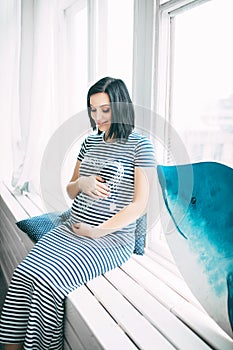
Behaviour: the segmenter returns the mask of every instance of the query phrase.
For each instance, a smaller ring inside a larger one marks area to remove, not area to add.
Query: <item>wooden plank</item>
[[[15,201],[19,203],[22,209],[26,212],[27,216],[34,216],[41,215],[42,213],[41,209],[29,198],[28,194],[17,194],[13,192],[12,193],[12,188],[8,185],[1,183],[0,192],[1,193],[3,193],[3,196],[6,203],[9,204],[9,207],[11,210],[11,206],[14,206],[11,211],[13,213],[20,211],[16,204],[13,204],[12,197],[16,200]],[[17,216],[17,221],[21,220],[24,218],[26,218],[24,213],[23,217],[19,218],[19,220]],[[7,196],[7,191],[11,196],[11,197]]]
[[[2,265],[6,265],[6,267],[7,271],[12,272],[17,265],[17,258],[15,257],[14,250],[11,248],[6,240],[6,237],[5,237],[1,239],[1,256],[2,258],[4,253],[4,260],[2,261]]]
[[[229,336],[206,314],[194,306],[181,296],[173,291],[163,282],[133,260],[130,260],[122,266],[122,269],[140,285],[143,287],[161,303],[180,319],[206,342],[211,345],[213,349],[224,350],[232,350],[233,343]]]
[[[65,339],[67,343],[68,347],[68,349],[85,350],[85,349],[78,336],[77,331],[79,332],[80,331],[77,326],[77,323],[75,323],[76,327],[74,329],[74,325],[70,323],[67,317],[65,319]]]
[[[101,304],[105,307],[120,326],[140,349],[151,350],[156,348],[161,350],[166,349],[174,349],[173,345],[146,319],[135,308],[135,307],[128,302],[103,276],[99,276],[99,277],[95,279],[88,282],[87,285],[94,294],[97,297]]]
[[[191,304],[187,306],[182,305],[178,305],[171,310],[172,314],[173,313],[189,326],[195,332],[201,336],[213,349],[220,350],[233,350],[233,340],[218,326],[214,320],[207,315],[201,312],[197,312]]]
[[[38,194],[30,192],[24,192],[23,194],[15,193],[13,188],[10,183],[2,182],[2,186],[5,187],[8,191],[15,199],[15,200],[19,202],[24,210],[27,211],[28,216],[33,216],[42,214],[44,212],[42,200]],[[31,209],[29,209],[32,208],[32,212]]]
[[[1,216],[0,230],[2,230],[2,232],[8,232],[8,234],[6,235],[2,234],[2,243],[6,250],[10,250],[12,252],[13,258],[15,262],[16,263],[24,257],[27,250],[26,249],[22,243],[22,242],[19,236],[16,232],[17,232],[16,227],[12,226],[12,224],[9,220],[4,214],[3,209],[0,214]]]
[[[175,265],[175,263],[173,257],[171,253],[168,245],[165,238],[163,239],[156,240],[156,244],[153,245],[153,252],[162,258],[167,260],[171,262],[171,263]]]
[[[25,196],[28,197],[31,202],[38,208],[41,213],[41,214],[45,212],[45,210],[43,202],[41,198],[38,194],[29,192],[30,193],[26,193]]]
[[[72,350],[72,349],[66,339],[64,339],[64,350]]]
[[[17,265],[21,262],[33,245],[33,244],[27,235],[18,229],[15,223],[17,220],[21,220],[23,218],[28,218],[28,215],[12,194],[9,191],[3,183],[0,183],[0,189],[1,193],[0,202],[1,211],[0,215],[1,217],[0,225],[1,243],[1,266],[6,280],[9,285],[9,283],[11,278],[14,270]]]
[[[121,269],[124,271],[140,285],[156,298],[160,303],[170,310],[176,305],[183,301],[187,301],[181,296],[176,293],[162,281],[161,281],[155,276],[150,272],[136,262],[131,258],[129,261],[122,265]]]
[[[150,258],[154,261],[158,263],[165,268],[177,276],[182,278],[182,276],[180,272],[175,263],[169,260],[155,252],[148,248],[145,248],[145,255],[143,256],[147,256]]]
[[[9,236],[12,238],[13,242],[12,243],[14,247],[14,241],[15,241],[19,240],[24,248],[25,248],[26,253],[27,252],[32,248],[33,244],[31,240],[26,233],[25,233],[19,229],[16,225],[16,221],[13,215],[10,211],[8,207],[5,202],[3,202],[2,198],[0,198],[1,214],[2,215],[4,215],[3,222],[5,226],[5,232],[8,232],[7,236]],[[18,249],[17,246],[16,249]]]
[[[19,196],[15,196],[15,197],[17,200],[25,210],[27,212],[30,217],[37,216],[42,214],[40,209],[25,195],[21,195]]]
[[[182,322],[161,304],[141,286],[140,286],[125,273],[119,269],[115,269],[105,274],[105,276],[118,291],[127,298],[127,300],[139,310],[145,318],[149,320],[170,343],[174,345],[174,347],[180,350],[203,350],[211,349],[206,343],[205,343]]]
[[[198,308],[203,309],[200,304],[194,296],[183,279],[183,278],[177,276],[147,256],[134,256],[134,260],[149,271],[155,276],[165,283],[173,290],[184,298],[188,301],[192,303]]]
[[[6,205],[7,206],[17,222],[23,219],[28,218],[28,214],[26,212],[22,207],[17,201],[13,195],[13,194],[9,192],[9,190],[5,187],[3,183],[0,183],[0,193],[3,200]]]
[[[119,349],[130,350],[137,350],[135,346],[107,312],[99,303],[94,295],[89,291],[85,285],[84,285],[68,295],[67,302],[66,300],[67,317],[70,323],[74,325],[80,339],[86,350],[92,349],[119,350]]]
[[[7,255],[5,250],[1,250],[1,267],[5,280],[7,283],[9,285],[12,275],[14,268],[14,266],[11,260],[8,255]]]
[[[29,244],[32,248],[33,244],[26,234],[22,232],[25,240],[24,242],[20,237],[21,232],[17,233],[18,230],[14,223],[12,224],[7,216],[4,211],[5,209],[3,205],[1,205],[1,215],[0,226],[1,248],[1,264],[4,275],[7,282],[9,284],[11,278],[14,270],[16,267],[23,259],[27,255],[29,248],[25,245]],[[1,202],[2,204],[2,197]]]

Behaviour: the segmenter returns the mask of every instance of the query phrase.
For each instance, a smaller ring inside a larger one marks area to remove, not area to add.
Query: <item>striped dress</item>
[[[100,224],[108,219],[132,201],[134,189],[134,167],[155,167],[153,147],[149,140],[133,131],[126,142],[105,142],[103,134],[89,135],[82,144],[78,158],[81,162],[80,171],[80,176],[85,175],[99,174],[106,182],[111,192],[107,199],[94,199],[83,193],[79,193],[73,202],[70,221],[50,231],[40,239],[19,266],[15,269],[4,305],[0,322],[0,343],[24,343],[24,350],[63,350],[64,299],[69,293],[90,280],[126,262],[133,253],[135,240],[135,222],[120,230],[97,239],[79,236],[72,232],[70,224],[77,222],[84,222],[94,226]]]

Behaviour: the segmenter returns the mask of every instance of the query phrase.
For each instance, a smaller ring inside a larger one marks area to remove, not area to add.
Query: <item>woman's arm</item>
[[[112,217],[96,227],[91,227],[90,225],[83,223],[77,223],[72,226],[74,232],[79,235],[86,236],[93,238],[98,238],[105,235],[119,230],[125,227],[137,219],[145,213],[147,206],[149,198],[150,190],[152,187],[152,183],[155,176],[155,168],[142,168],[139,167],[135,168],[134,183],[134,197],[132,202],[117,213]]]
[[[66,188],[67,193],[70,198],[73,199],[74,199],[81,190],[79,186],[79,172],[81,161],[79,160],[77,160],[72,177],[69,183]]]

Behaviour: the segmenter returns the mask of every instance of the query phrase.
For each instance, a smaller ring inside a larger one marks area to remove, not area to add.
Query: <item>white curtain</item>
[[[13,174],[11,181],[16,190],[27,190],[28,186],[38,191],[40,186],[40,165],[44,150],[49,139],[52,134],[64,119],[64,66],[64,26],[62,13],[59,9],[59,1],[55,0],[14,0],[3,0],[1,4],[2,29],[1,34],[1,47],[5,47],[3,72],[7,88],[6,92],[1,85],[1,94],[4,98],[4,104],[1,108],[4,112],[2,116],[6,123],[2,133],[6,135],[1,151],[7,170],[4,171],[3,178],[10,180],[11,174]]]
[[[12,144],[11,136],[12,130],[15,135],[15,129],[18,129],[17,119],[19,110],[19,77],[18,73],[19,71],[20,49],[20,38],[21,34],[20,30],[21,26],[21,1],[13,0],[0,1],[0,74],[1,78],[0,85],[0,115],[1,121],[0,132],[1,148],[0,146],[1,175],[1,179],[9,180],[12,174],[13,160]]]

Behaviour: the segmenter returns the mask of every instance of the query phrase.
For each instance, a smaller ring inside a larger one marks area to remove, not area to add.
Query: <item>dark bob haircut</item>
[[[97,93],[107,93],[110,100],[112,116],[112,120],[110,128],[107,135],[106,134],[106,139],[110,138],[114,138],[122,140],[127,140],[130,134],[134,128],[135,122],[135,117],[134,108],[127,88],[124,82],[120,79],[105,77],[100,80],[93,85],[89,90],[87,96],[87,103],[88,113],[90,120],[92,128],[96,129],[95,123],[91,116],[90,99],[91,96]]]

